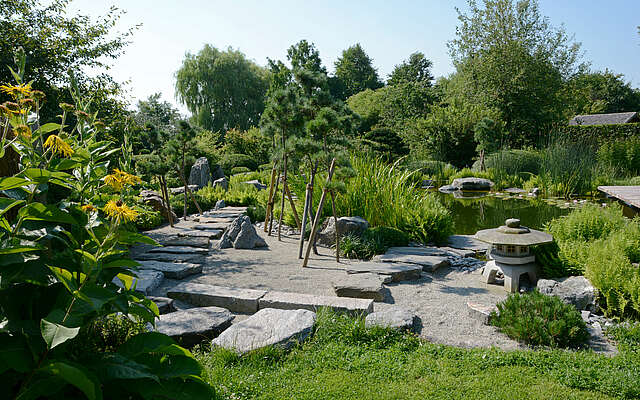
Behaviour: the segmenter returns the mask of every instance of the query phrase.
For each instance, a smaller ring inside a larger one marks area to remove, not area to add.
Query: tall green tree
[[[562,27],[554,28],[548,19],[541,14],[537,0],[484,0],[482,8],[476,0],[468,0],[469,11],[465,14],[458,10],[459,23],[455,39],[447,43],[456,70],[455,85],[450,86],[454,91],[453,96],[460,100],[470,101],[498,111],[510,134],[508,138],[511,145],[535,144],[550,127],[564,119],[565,100],[562,95],[565,83],[573,76],[583,70],[585,65],[580,62],[580,45],[572,40]]]
[[[403,83],[415,83],[430,87],[434,78],[431,72],[431,68],[433,65],[432,61],[426,58],[424,54],[420,52],[415,52],[410,55],[409,59],[400,64],[395,66],[393,71],[389,76],[388,85],[395,85]]]
[[[640,90],[631,87],[631,84],[624,79],[624,75],[605,70],[580,74],[571,79],[567,86],[567,97],[569,101],[568,117],[581,114],[612,113],[638,111],[640,110]]]
[[[340,81],[342,88],[342,98],[343,100],[366,89],[376,89],[383,86],[376,69],[372,66],[372,60],[365,52],[361,45],[358,43],[344,50],[341,55],[335,63],[335,77]]]
[[[264,109],[264,97],[267,90],[268,81],[266,70],[249,60],[240,51],[229,48],[224,52],[208,44],[196,54],[187,53],[181,67],[176,73],[176,92],[178,100],[185,105],[193,115],[194,122],[204,129],[215,131],[223,131],[233,128],[245,130],[258,124],[260,116]]]

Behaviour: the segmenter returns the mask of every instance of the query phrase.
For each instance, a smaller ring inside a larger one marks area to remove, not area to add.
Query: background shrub
[[[139,205],[134,208],[138,213],[135,222],[136,228],[139,230],[147,230],[152,229],[162,224],[163,221],[162,212],[153,210],[151,207]]]
[[[363,235],[364,238],[368,238],[381,244],[385,249],[391,247],[398,247],[407,246],[409,243],[409,236],[404,232],[395,228],[383,226],[370,228],[365,231]]]
[[[605,142],[599,149],[597,153],[598,163],[603,167],[611,169],[616,176],[628,177],[640,174],[640,136],[621,140]]]
[[[231,174],[232,169],[238,167],[245,167],[251,171],[255,171],[259,165],[257,163],[252,157],[245,154],[225,154],[222,158],[220,162],[221,167],[227,176]]]
[[[452,175],[453,175],[459,170],[451,164],[442,161],[430,160],[419,160],[408,163],[408,170],[418,170],[422,174],[424,179],[430,179],[435,180],[438,182],[449,182]]]
[[[577,347],[581,345],[590,337],[580,313],[571,305],[564,304],[558,297],[542,295],[538,290],[528,294],[511,294],[503,301],[497,304],[498,312],[493,312],[490,319],[492,325],[496,326],[509,337],[532,346],[567,347]]]
[[[531,150],[503,150],[490,154],[485,157],[485,168],[504,171],[504,173],[512,175],[523,173],[535,174],[539,173],[542,161],[542,157],[539,152]],[[476,171],[480,171],[480,161],[478,160],[473,165],[472,169]]]
[[[250,171],[249,168],[245,167],[235,167],[231,169],[231,174],[234,175],[251,172]]]

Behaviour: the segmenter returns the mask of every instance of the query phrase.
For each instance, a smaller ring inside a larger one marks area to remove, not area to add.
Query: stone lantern
[[[522,226],[519,219],[508,219],[503,227],[478,231],[475,236],[479,240],[491,244],[488,255],[489,261],[484,268],[483,277],[487,283],[493,283],[497,272],[501,271],[504,276],[504,289],[510,292],[516,292],[519,288],[520,275],[527,274],[534,285],[537,281],[537,267],[535,263],[535,256],[530,253],[530,246],[553,242],[553,237],[549,234]]]

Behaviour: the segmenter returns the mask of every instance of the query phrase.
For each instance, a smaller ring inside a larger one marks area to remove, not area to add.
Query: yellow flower
[[[18,134],[22,136],[26,139],[31,139],[32,135],[32,131],[28,125],[21,124],[21,125],[16,126],[15,130]]]
[[[22,85],[0,85],[0,91],[8,94],[15,99],[31,96],[32,92],[31,86],[30,84]]]
[[[117,222],[127,222],[135,220],[137,216],[137,212],[129,207],[120,200],[117,201],[111,200],[104,206],[103,210],[111,219]]]
[[[117,191],[121,190],[124,185],[134,185],[137,183],[141,183],[141,179],[136,176],[120,170],[116,168],[112,174],[106,176],[104,179],[105,184],[112,187],[113,189]]]
[[[96,209],[93,205],[89,204],[81,206],[82,211],[88,214],[89,214],[96,211]]]
[[[44,144],[44,146],[51,149],[54,154],[59,154],[63,156],[63,157],[67,157],[73,154],[74,152],[70,145],[68,144],[62,139],[58,136],[52,133],[47,139]]]

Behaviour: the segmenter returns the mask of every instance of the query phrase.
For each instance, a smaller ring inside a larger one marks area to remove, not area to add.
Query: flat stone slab
[[[175,236],[177,237],[164,238],[159,240],[159,243],[166,247],[167,246],[183,246],[196,247],[201,248],[208,249],[210,244],[210,240],[208,236]]]
[[[424,272],[433,272],[442,267],[447,267],[451,265],[447,257],[448,256],[425,255],[399,254],[387,253],[374,257],[373,261],[383,262],[416,264],[422,266]]]
[[[174,263],[189,263],[200,264],[204,262],[204,256],[196,254],[182,254],[164,253],[160,253],[146,252],[135,256],[137,262],[150,260],[157,261],[162,261]]]
[[[186,254],[195,255],[193,254],[207,255],[209,252],[208,248],[203,248],[184,246],[166,246],[164,247],[156,247],[151,249],[146,252],[149,253],[158,253],[181,254]]]
[[[201,264],[185,263],[174,263],[157,261],[147,260],[138,262],[141,264],[140,269],[147,269],[159,271],[164,274],[165,278],[178,280],[186,278],[188,276],[202,273],[203,266]]]
[[[451,235],[448,239],[447,246],[457,249],[470,250],[477,252],[484,252],[489,248],[489,244],[486,243],[479,240],[475,239],[473,235]]]
[[[195,229],[189,231],[179,232],[177,237],[204,237],[212,239],[219,239],[223,235],[224,229],[199,230]]]
[[[457,254],[445,248],[435,247],[415,247],[407,246],[405,247],[390,247],[385,253],[385,255],[408,255],[431,256],[457,256]]]
[[[386,279],[376,274],[365,273],[363,274],[346,274],[338,280],[335,280],[332,284],[335,292],[338,297],[344,297],[370,299],[380,302],[384,300],[384,288],[383,284]]]
[[[451,248],[453,247],[448,247],[444,246],[446,247],[439,247],[439,249],[445,252],[449,253],[454,257],[463,257],[461,258],[474,257],[476,254],[476,252],[472,250],[459,249]]]
[[[347,266],[346,272],[350,274],[371,273],[382,275],[386,275],[391,277],[391,282],[398,282],[403,281],[416,280],[420,278],[423,267],[419,265],[415,264],[386,263],[380,262],[364,262]]]
[[[416,317],[415,313],[405,309],[398,308],[394,308],[389,310],[376,312],[367,315],[365,319],[365,327],[370,328],[376,326],[393,329],[404,330],[414,330]]]
[[[147,296],[148,299],[154,302],[157,306],[160,314],[166,314],[175,311],[174,300],[170,298],[165,297],[151,296]]]
[[[490,315],[492,311],[497,311],[497,307],[494,305],[488,305],[472,302],[467,302],[467,306],[469,311],[469,315],[475,319],[478,320],[484,324],[489,324]]]
[[[315,312],[305,310],[286,310],[267,308],[259,311],[250,317],[234,325],[212,341],[212,345],[221,347],[235,351],[241,354],[268,346],[276,346],[287,348],[306,339],[311,334],[316,318]]]
[[[201,307],[214,306],[226,308],[232,312],[245,313],[255,313],[258,309],[258,300],[264,296],[267,292],[262,290],[244,289],[194,283],[181,283],[168,291],[166,296],[179,300]]]
[[[132,287],[135,291],[140,292],[146,295],[153,291],[154,289],[158,288],[164,279],[164,276],[161,272],[153,270],[139,270],[133,272],[138,276],[133,279],[133,283]],[[117,276],[112,280],[115,284],[123,288],[125,287],[121,280]]]
[[[289,310],[303,309],[312,311],[316,311],[322,307],[326,307],[338,312],[343,312],[351,314],[370,314],[373,310],[373,301],[368,299],[361,299],[342,297],[325,296],[295,293],[286,292],[270,291],[265,294],[258,302],[259,309],[271,308]]]
[[[191,347],[204,341],[209,340],[221,333],[230,326],[234,317],[228,310],[218,307],[200,307],[170,313],[162,315],[156,323],[156,331],[167,335],[173,338],[184,346]]]

